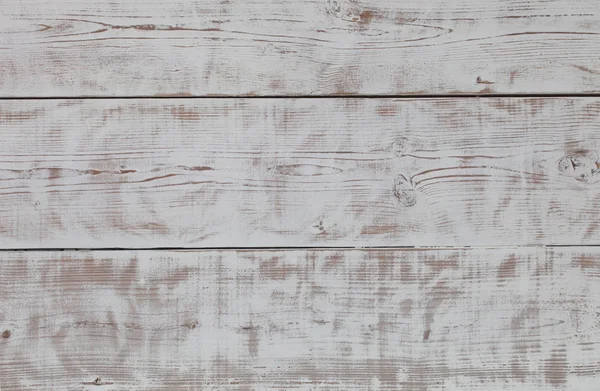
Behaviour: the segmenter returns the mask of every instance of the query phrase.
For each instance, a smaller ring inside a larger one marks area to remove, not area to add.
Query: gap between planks
[[[126,251],[262,251],[266,250],[283,251],[290,251],[321,250],[325,251],[338,250],[363,250],[367,251],[376,250],[408,250],[431,249],[447,250],[458,249],[506,249],[529,248],[589,248],[600,247],[600,244],[591,244],[583,245],[579,244],[559,245],[550,244],[548,245],[468,245],[446,246],[338,246],[305,246],[263,247],[155,247],[108,247],[86,248],[10,248],[8,249],[0,248],[0,252],[46,252],[81,251],[85,252],[100,251],[113,251],[117,252]]]
[[[145,100],[160,99],[184,99],[188,100],[193,99],[211,100],[224,99],[346,99],[438,99],[445,98],[449,99],[478,98],[487,98],[491,99],[498,98],[600,98],[600,93],[537,93],[491,94],[487,93],[485,94],[393,94],[379,95],[375,94],[319,95],[211,95],[190,96],[186,95],[141,95],[119,96],[88,96],[84,95],[76,96],[48,96],[26,97],[0,97],[0,101],[39,100],[137,100],[143,99]]]

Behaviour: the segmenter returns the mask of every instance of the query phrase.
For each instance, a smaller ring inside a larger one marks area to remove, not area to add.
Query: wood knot
[[[316,223],[318,224],[313,225],[313,229],[314,228],[321,234],[326,232],[326,230],[324,226],[323,220],[321,219]]]
[[[397,137],[392,143],[390,148],[393,153],[398,157],[401,157],[405,155],[409,148],[409,140],[405,137]]]
[[[345,22],[349,22],[358,23],[362,25],[368,25],[376,16],[373,11],[354,6],[350,4],[345,4],[346,0],[327,0],[326,12],[330,15]]]
[[[310,227],[310,232],[315,235],[325,235],[331,232],[334,232],[337,226],[337,224],[328,222],[327,219],[321,216],[317,218],[316,222],[312,225]]]
[[[476,79],[476,83],[479,84],[495,84],[494,82],[486,80],[483,80],[479,75]]]
[[[336,15],[340,13],[342,9],[341,0],[328,0],[327,5],[327,12],[331,14]]]
[[[400,175],[395,178],[394,183],[393,194],[403,206],[407,207],[411,207],[415,205],[417,201],[416,196],[416,192],[412,184],[403,175]]]
[[[10,330],[7,329],[2,332],[2,337],[5,338],[9,338],[11,335],[12,334]]]
[[[111,382],[108,382],[104,381],[104,383],[100,377],[97,377],[96,379],[90,382],[85,382],[81,383],[84,385],[95,386],[101,386],[112,385],[115,383]]]
[[[582,154],[567,155],[560,158],[557,164],[559,172],[574,178],[579,181],[584,182],[588,182],[600,173],[600,163],[598,154],[593,151],[582,151]]]

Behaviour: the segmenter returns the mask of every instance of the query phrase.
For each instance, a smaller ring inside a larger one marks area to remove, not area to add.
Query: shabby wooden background
[[[0,0],[0,390],[206,390],[599,391],[600,385],[600,4],[595,0],[121,0]]]

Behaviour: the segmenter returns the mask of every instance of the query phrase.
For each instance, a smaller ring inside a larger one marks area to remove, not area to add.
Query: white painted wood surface
[[[583,244],[600,244],[598,212],[600,205],[600,100],[596,98],[467,99],[201,99],[1,101],[0,106],[0,248],[95,248],[337,246]]]
[[[600,385],[600,8],[596,0],[134,0],[0,0],[0,99],[0,131],[0,390],[152,390],[599,391]],[[490,95],[539,95],[535,97],[402,99],[401,95]]]
[[[9,252],[0,253],[0,385],[3,390],[209,390],[478,390],[503,391],[596,390],[600,373],[600,251],[596,248],[529,248],[490,249],[269,251]]]
[[[582,93],[600,92],[600,14],[597,0],[485,0],[318,0],[143,0],[1,0],[0,5],[0,97],[78,96],[255,95],[407,94]]]

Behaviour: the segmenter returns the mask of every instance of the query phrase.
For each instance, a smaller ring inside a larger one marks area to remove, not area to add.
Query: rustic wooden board
[[[600,373],[600,251],[595,248],[529,248],[500,249],[273,251],[3,252],[0,263],[0,383],[2,390],[53,389],[159,390],[225,389],[232,390],[529,390],[596,390]]]
[[[0,4],[0,97],[45,96],[252,95],[410,94],[571,93],[600,92],[600,14],[596,0],[513,0],[509,1],[439,0],[277,0],[148,0],[144,1],[82,0],[3,0]]]
[[[600,205],[600,98],[507,99],[465,99],[278,99],[84,100],[4,101],[0,103],[0,248],[91,248],[339,246],[578,244],[600,244],[598,212]]]

